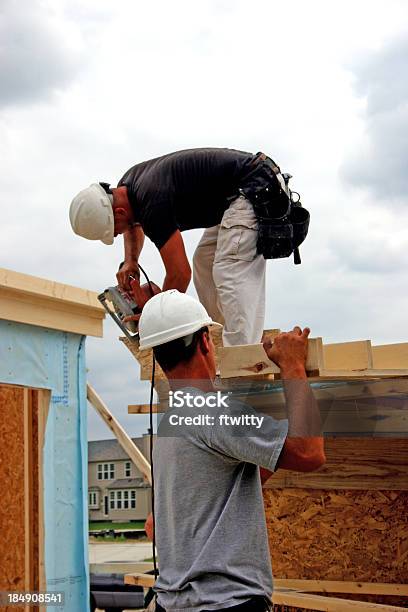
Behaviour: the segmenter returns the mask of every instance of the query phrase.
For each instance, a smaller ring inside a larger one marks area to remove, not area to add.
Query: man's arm
[[[116,276],[119,285],[124,289],[128,291],[131,289],[129,278],[130,275],[138,279],[140,278],[138,263],[139,258],[144,242],[145,235],[141,226],[137,225],[124,233],[124,263],[118,271]]]
[[[273,345],[269,339],[264,342],[264,347],[268,357],[280,367],[283,381],[288,419],[288,434],[276,466],[277,468],[288,469],[303,472],[316,470],[325,463],[324,444],[321,429],[320,412],[307,379],[305,367],[307,354],[307,339],[310,331],[307,327],[303,331],[296,326],[292,332],[279,334],[275,339]],[[263,483],[272,474],[265,469],[261,476]]]
[[[181,293],[186,291],[191,279],[191,269],[186,254],[183,240],[180,231],[176,230],[171,236],[160,250],[160,253],[166,270],[166,274],[163,286],[163,291],[170,289],[178,289]]]

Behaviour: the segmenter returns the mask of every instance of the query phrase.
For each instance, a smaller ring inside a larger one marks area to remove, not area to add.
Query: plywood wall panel
[[[273,570],[275,578],[338,580],[389,583],[408,583],[408,491],[388,491],[301,489],[264,489],[264,498]]]
[[[1,494],[0,517],[0,590],[19,590],[24,591],[25,583],[25,515],[24,492],[24,396],[25,390],[21,388],[0,385],[0,478]],[[12,607],[13,612],[20,612],[20,607]]]

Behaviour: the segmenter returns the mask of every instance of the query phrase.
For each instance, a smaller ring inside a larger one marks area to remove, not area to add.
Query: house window
[[[98,492],[96,491],[91,491],[90,490],[88,500],[89,498],[89,507],[92,508],[98,508],[99,506],[99,499]]]
[[[131,462],[126,462],[125,465],[125,477],[128,478],[131,476]]]
[[[136,509],[136,490],[116,490],[114,491],[110,491],[110,509],[122,510],[131,509]]]
[[[105,463],[103,464],[98,464],[97,472],[98,474],[98,480],[109,480],[109,479],[113,480],[115,477],[115,467],[113,463]]]

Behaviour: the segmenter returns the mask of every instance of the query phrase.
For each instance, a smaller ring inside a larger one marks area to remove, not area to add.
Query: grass
[[[109,522],[89,522],[89,531],[117,529],[144,529],[144,521],[136,521],[134,522],[115,523]]]

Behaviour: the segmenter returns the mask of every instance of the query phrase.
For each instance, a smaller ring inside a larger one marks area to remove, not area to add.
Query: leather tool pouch
[[[254,169],[241,181],[240,192],[252,203],[258,223],[258,230],[257,251],[267,259],[284,258],[294,254],[295,263],[300,263],[299,246],[304,240],[308,232],[310,217],[309,212],[300,205],[300,198],[296,203],[292,195],[296,192],[291,192],[287,186],[278,166],[263,153],[258,153],[253,160]]]

